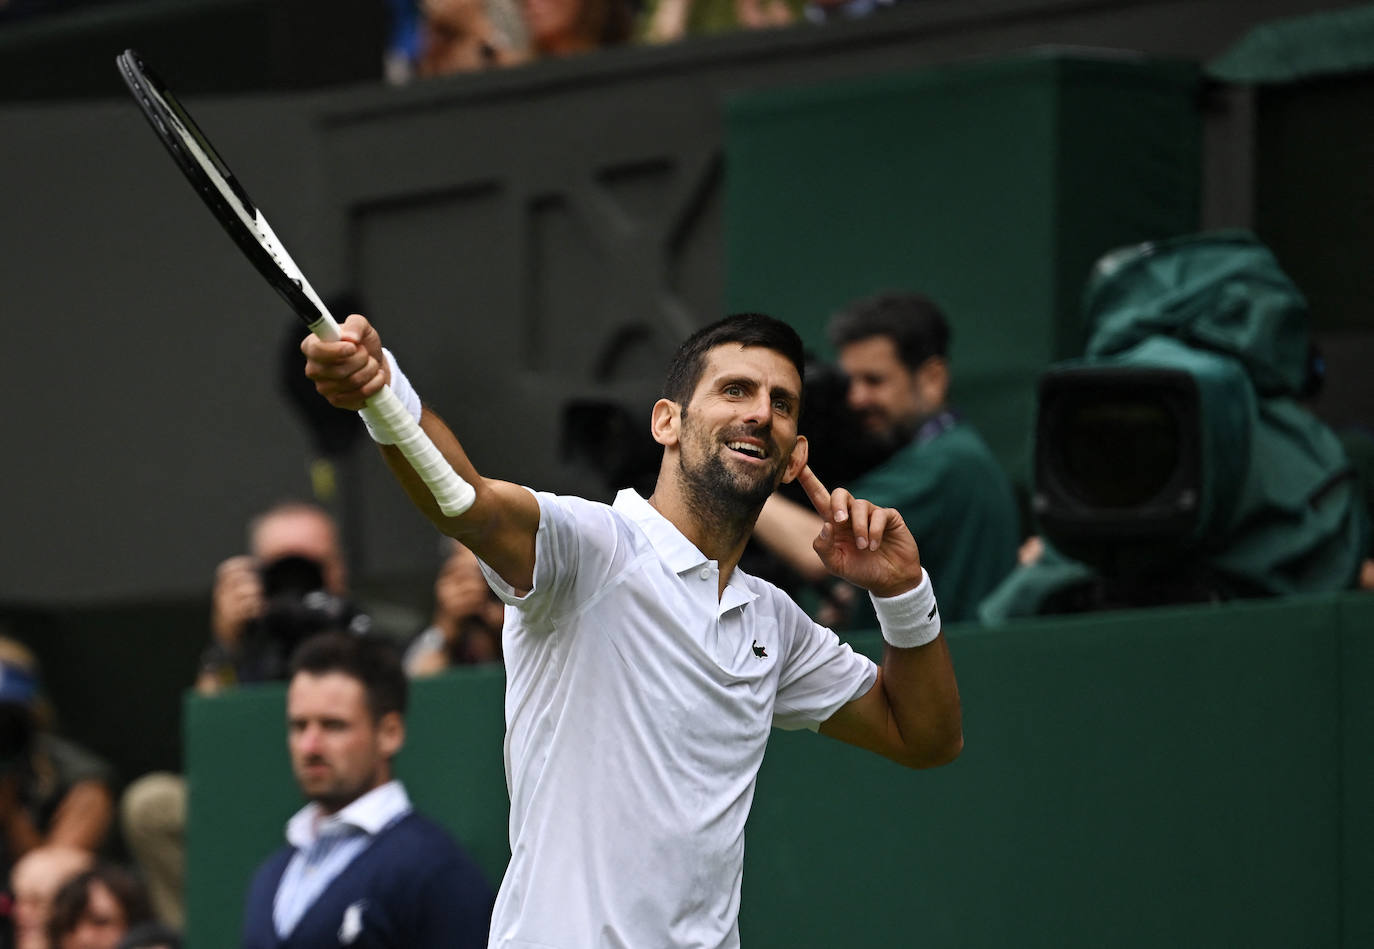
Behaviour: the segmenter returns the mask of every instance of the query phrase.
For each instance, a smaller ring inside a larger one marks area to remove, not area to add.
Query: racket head
[[[190,183],[246,257],[307,325],[314,325],[329,314],[313,298],[303,277],[273,235],[267,238],[259,224],[266,223],[255,204],[187,110],[156,73],[130,48],[116,58],[121,77],[152,128]]]

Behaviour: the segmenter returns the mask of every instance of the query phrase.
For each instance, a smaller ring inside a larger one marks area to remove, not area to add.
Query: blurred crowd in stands
[[[627,44],[657,44],[738,29],[757,29],[864,16],[893,4],[897,0],[375,0],[385,5],[390,24],[382,72],[389,83],[400,84],[412,79],[509,66]],[[94,7],[115,5],[116,0],[0,0],[0,23],[30,21]]]
[[[513,65],[628,44],[657,44],[739,29],[758,29],[868,15],[895,0],[390,0],[393,29],[387,56],[386,76],[396,84],[416,76],[427,77]]]
[[[0,899],[0,949],[179,949],[185,919],[183,889],[187,788],[183,776],[163,771],[139,776],[122,789],[114,769],[97,754],[61,736],[56,712],[47,701],[37,659],[23,643],[0,635],[0,857],[8,885]],[[381,643],[410,677],[432,676],[457,666],[500,661],[503,606],[483,581],[472,553],[453,541],[444,541],[428,626],[408,636],[374,628],[366,608],[350,599],[345,553],[334,517],[315,503],[289,500],[273,506],[249,522],[247,550],[223,560],[213,578],[208,634],[195,689],[206,695],[289,678],[291,656],[309,640],[323,634],[348,635]]]
[[[113,769],[95,753],[61,736],[57,729],[56,713],[44,695],[38,662],[25,645],[0,636],[0,857],[8,885],[1,904],[0,945],[17,949],[179,949],[181,942],[177,929],[156,919],[141,874],[116,858],[115,801],[117,785]]]

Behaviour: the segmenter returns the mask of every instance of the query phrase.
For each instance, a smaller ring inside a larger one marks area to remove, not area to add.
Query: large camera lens
[[[285,594],[300,596],[324,588],[323,566],[317,561],[303,556],[292,556],[279,558],[263,566],[261,573],[264,595],[269,600]]]
[[[1180,433],[1176,417],[1169,406],[1152,399],[1107,399],[1075,405],[1062,419],[1061,439],[1052,449],[1059,455],[1058,470],[1065,490],[1081,503],[1097,508],[1124,509],[1140,507],[1158,498],[1174,477],[1179,465]]]

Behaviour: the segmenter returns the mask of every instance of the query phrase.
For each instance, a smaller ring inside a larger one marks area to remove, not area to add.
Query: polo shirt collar
[[[293,815],[286,825],[286,839],[296,849],[307,849],[321,836],[339,829],[354,828],[370,836],[376,834],[411,811],[413,806],[400,780],[393,779],[361,796],[333,815],[323,816],[317,803],[312,802]]]
[[[626,488],[619,491],[612,508],[638,525],[665,564],[680,576],[685,573],[709,565],[716,566],[669,521],[635,490]],[[719,603],[721,613],[738,606],[743,606],[758,596],[742,582],[743,573],[737,567],[732,573]]]

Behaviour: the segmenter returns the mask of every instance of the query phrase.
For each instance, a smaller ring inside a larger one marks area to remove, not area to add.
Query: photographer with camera
[[[207,695],[236,684],[283,679],[286,660],[297,644],[312,634],[329,628],[365,632],[371,623],[347,598],[347,572],[337,526],[326,510],[309,503],[288,500],[253,518],[248,529],[250,554],[230,557],[217,567],[212,597],[211,642],[203,657],[196,688]]]
[[[298,644],[317,632],[331,631],[368,632],[372,622],[348,599],[348,577],[338,524],[324,508],[304,501],[284,501],[250,519],[247,532],[248,554],[228,557],[216,568],[211,605],[211,640],[202,657],[195,688],[207,696],[245,684],[286,680],[288,658]],[[131,782],[120,801],[120,817],[125,840],[144,877],[157,918],[174,927],[183,925],[184,834],[187,790],[183,775],[155,771]]]
[[[490,588],[482,574],[477,557],[471,550],[452,538],[444,538],[444,548],[448,551],[434,586],[435,606],[430,624],[413,639],[404,652],[404,670],[409,677],[433,676],[456,666],[502,661],[502,629],[504,618],[504,604]]]

